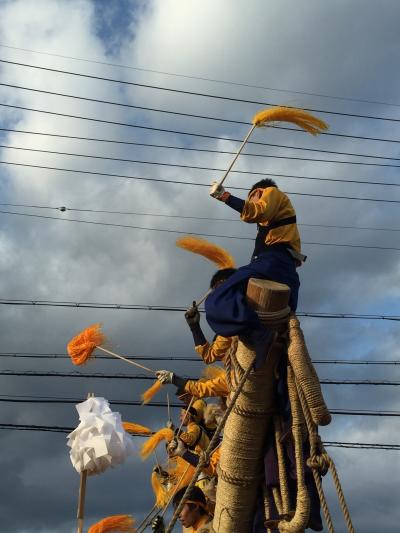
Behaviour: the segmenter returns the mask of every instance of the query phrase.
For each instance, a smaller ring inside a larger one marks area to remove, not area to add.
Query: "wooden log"
[[[264,446],[268,430],[273,431],[272,422],[275,401],[274,394],[275,369],[281,353],[282,345],[277,343],[272,348],[263,366],[256,372],[252,372],[246,382],[226,423],[222,443],[214,522],[214,529],[220,533],[250,533],[252,530],[256,501],[264,474],[263,455]],[[250,304],[254,309],[264,312],[278,312],[288,306],[290,290],[287,286],[267,280],[250,279],[247,292]],[[253,363],[255,354],[251,347],[239,340],[236,356],[237,361],[244,371]]]

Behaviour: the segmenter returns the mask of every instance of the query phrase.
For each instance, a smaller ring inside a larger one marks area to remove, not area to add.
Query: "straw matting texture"
[[[303,333],[300,326],[300,322],[294,314],[289,318],[289,336],[288,357],[290,365],[293,370],[297,381],[303,392],[314,423],[321,426],[328,425],[331,421],[331,416],[323,398],[319,379],[308,352]]]
[[[263,447],[267,430],[271,427],[272,415],[274,411],[274,397],[273,390],[275,366],[280,354],[273,347],[264,366],[260,369],[250,374],[226,422],[221,450],[221,454],[217,492],[217,500],[214,518],[214,529],[220,533],[244,533],[251,532],[258,489],[264,472],[263,463]],[[254,351],[250,350],[243,342],[239,341],[236,356],[237,362],[245,371],[254,359]]]

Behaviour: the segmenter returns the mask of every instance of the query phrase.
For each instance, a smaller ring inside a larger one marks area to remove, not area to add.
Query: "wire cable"
[[[312,359],[313,364],[356,365],[400,365],[400,360],[379,360],[337,359]],[[69,356],[63,353],[11,352],[0,352],[0,358],[18,358],[41,359],[51,359],[70,360]],[[155,356],[124,355],[125,358],[130,360],[151,361],[179,361],[203,363],[202,359],[199,357],[188,357],[171,355]],[[115,357],[100,354],[102,355],[96,355],[96,360],[110,360],[114,361]],[[298,312],[296,316],[301,316]]]
[[[145,164],[160,166],[164,166],[189,169],[213,171],[223,172],[225,169],[210,167],[204,167],[189,165],[168,163],[153,161],[147,161],[124,158],[120,158],[108,156],[101,156],[90,154],[85,154],[74,152],[66,152],[16,146],[0,144],[0,148],[14,150],[51,154],[62,155],[112,161]],[[352,161],[331,160],[299,157],[293,156],[267,155],[262,155],[261,157],[276,159],[290,160],[310,162],[340,164],[357,165],[368,166],[394,168],[400,168],[400,165],[396,165],[383,163],[375,163]],[[374,182],[357,180],[342,180],[330,178],[309,177],[303,176],[280,174],[273,174],[281,177],[322,181],[328,181],[350,183],[355,183],[375,185],[381,185],[400,186],[399,183]],[[244,170],[237,170],[230,170],[233,173],[268,176],[272,173],[259,172]]]
[[[147,126],[137,124],[101,119],[79,115],[75,115],[28,107],[10,104],[0,103],[0,106],[9,108],[22,110],[63,117],[89,121],[99,123],[109,124],[140,129],[180,135],[184,135],[209,139],[226,140],[232,140],[228,138],[218,137],[207,134],[194,133]],[[352,139],[377,141],[381,142],[400,143],[400,139],[388,139],[353,135],[340,133],[322,132],[321,135]],[[273,126],[273,128],[292,132],[307,133],[300,129],[289,128],[281,126]],[[250,141],[249,141],[249,144],[263,144]]]
[[[36,371],[26,371],[2,370],[0,372],[0,376],[31,377],[64,377],[73,378],[96,379],[120,379],[143,380],[154,380],[155,377],[142,374],[124,374],[126,373],[110,374],[102,373],[98,372],[90,374],[85,374],[78,372],[62,372],[50,371],[46,372]],[[321,379],[319,383],[326,385],[350,385],[385,386],[400,386],[400,381],[383,380],[347,380]],[[187,378],[191,380],[196,378]]]
[[[71,173],[109,177],[114,177],[133,180],[140,180],[161,183],[196,186],[206,187],[210,188],[210,184],[197,182],[183,181],[168,179],[151,178],[115,173],[107,173],[95,171],[91,171],[80,169],[73,169],[65,168],[14,162],[8,161],[0,161],[0,164],[15,166],[20,166],[28,168],[34,168],[59,171]],[[288,191],[283,191],[288,194],[309,197],[313,197],[335,199],[340,199],[360,201],[366,201],[382,203],[400,203],[400,200],[363,197],[344,196],[312,193],[307,193]],[[249,188],[230,186],[230,190],[237,190],[248,191]],[[277,176],[276,172],[268,175],[271,176]]]
[[[193,235],[207,237],[242,240],[255,240],[250,237],[231,236],[196,232],[191,232],[161,228],[153,228],[123,224],[110,223],[76,219],[69,219],[44,215],[32,214],[0,210],[0,214],[28,217],[49,220],[57,220],[61,221],[104,226],[113,227],[160,232],[176,234]],[[389,251],[400,251],[400,248],[368,245],[343,244],[341,243],[331,243],[311,242],[303,241],[303,245],[342,247],[364,249],[375,249]]]
[[[0,131],[52,137],[75,140],[84,140],[89,141],[146,147],[168,149],[183,151],[191,151],[196,152],[235,155],[237,152],[202,148],[195,148],[182,145],[178,146],[122,140],[98,138],[99,137],[84,137],[73,135],[68,135],[57,133],[42,132],[0,127]],[[400,161],[400,158],[378,155],[374,155],[362,153],[346,152],[323,149],[311,148],[288,145],[252,141],[248,141],[247,144],[252,144],[256,145],[286,149],[329,154],[387,160]],[[251,157],[269,157],[267,154],[242,152],[240,156]],[[212,137],[221,141],[227,141],[240,143],[243,142],[239,139],[224,137]]]
[[[2,59],[0,59],[0,63],[26,68],[30,68],[38,70],[77,77],[82,77],[88,79],[99,81],[103,81],[148,89],[158,90],[167,92],[207,98],[222,101],[241,103],[264,106],[275,106],[280,104],[270,102],[244,99],[225,96],[179,89],[170,88],[156,85],[140,83],[101,76],[92,75],[74,72],[69,70],[65,70],[14,61]],[[316,108],[304,107],[304,110],[319,113],[342,117],[357,118],[395,122],[400,122],[400,119],[389,117],[383,117],[350,113],[317,109]],[[290,108],[294,106],[285,106]]]
[[[127,69],[142,72],[154,73],[173,77],[196,80],[223,84],[271,91],[310,96],[314,96],[322,98],[360,103],[375,104],[389,106],[400,107],[400,104],[384,102],[380,101],[347,97],[343,97],[311,92],[296,90],[281,89],[264,86],[254,85],[246,83],[195,76],[150,69],[123,64],[102,61],[85,58],[81,58],[65,55],[47,52],[0,44],[0,47],[54,57],[95,64],[114,67]]]
[[[30,208],[52,210],[64,212],[68,211],[75,212],[95,213],[117,215],[129,215],[145,217],[166,218],[189,220],[216,221],[232,222],[237,223],[243,223],[240,219],[217,217],[196,216],[155,213],[125,211],[107,210],[83,208],[74,208],[63,206],[49,206],[26,204],[0,203],[0,206]],[[399,232],[400,228],[380,228],[368,226],[347,226],[323,224],[319,224],[297,223],[298,226],[307,227],[341,229],[349,229],[375,231]]]

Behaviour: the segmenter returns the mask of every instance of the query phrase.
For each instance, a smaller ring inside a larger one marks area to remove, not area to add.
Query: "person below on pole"
[[[255,311],[247,304],[246,297],[247,282],[250,278],[267,279],[288,285],[291,290],[289,304],[292,311],[296,311],[300,282],[296,269],[306,258],[301,252],[301,243],[296,221],[296,213],[287,195],[281,191],[272,179],[263,179],[252,186],[246,200],[235,197],[215,182],[210,189],[210,195],[240,213],[240,217],[244,222],[257,224],[258,232],[250,263],[240,268],[210,294],[205,302],[206,318],[210,326],[217,335],[226,337],[243,336],[256,350],[256,369],[263,363],[275,336],[273,332],[262,325]]]
[[[205,337],[200,325],[200,312],[195,304],[185,312],[185,318],[189,326],[192,333],[195,346],[195,350],[201,357],[205,364],[210,364],[214,362],[223,360],[232,343],[232,338],[218,335],[214,338],[213,343],[209,343]],[[213,276],[210,283],[210,288],[214,290],[230,277],[236,272],[236,268],[225,268],[217,271]]]
[[[193,487],[179,515],[179,520],[184,528],[189,528],[187,533],[214,533],[214,530],[212,526],[212,517],[207,509],[206,503],[206,499],[203,492],[197,487]],[[153,533],[165,533],[165,525],[162,516],[158,516],[152,520],[152,527]],[[176,494],[173,499],[173,507],[176,509],[185,493],[187,487],[183,487]]]

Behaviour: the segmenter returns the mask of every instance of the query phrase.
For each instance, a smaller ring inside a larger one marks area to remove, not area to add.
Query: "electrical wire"
[[[109,374],[98,372],[90,374],[85,374],[78,372],[63,372],[49,371],[45,372],[37,371],[27,371],[1,370],[0,375],[6,376],[25,377],[64,377],[73,378],[96,379],[120,379],[143,380],[154,380],[154,377],[142,374],[127,374],[123,373],[113,374]],[[347,380],[321,379],[319,383],[326,385],[351,385],[384,386],[399,386],[400,382],[387,380]],[[191,380],[196,378],[187,378]]]
[[[184,135],[209,139],[226,140],[232,140],[228,138],[218,137],[207,134],[194,133],[147,126],[142,125],[96,118],[79,115],[75,115],[28,107],[10,104],[0,103],[0,106],[15,109],[17,109],[45,114],[94,122],[99,123],[109,124],[140,129],[180,135]],[[322,132],[321,135],[352,139],[377,141],[381,142],[400,143],[400,139],[389,139],[346,134],[340,133]],[[273,128],[286,131],[304,133],[304,130],[300,129],[289,128],[281,126],[272,126]],[[263,144],[250,141],[249,141],[249,144]]]
[[[66,222],[71,222],[121,228],[127,228],[141,230],[152,231],[176,234],[193,235],[207,237],[242,240],[254,240],[253,238],[247,237],[232,236],[195,232],[191,232],[161,228],[153,228],[123,224],[100,222],[86,220],[62,218],[44,215],[32,214],[0,210],[0,214],[19,216],[51,220],[58,220]],[[331,243],[311,242],[303,241],[304,245],[326,246],[365,249],[375,249],[389,251],[400,251],[400,248],[368,245],[361,245],[337,243]]]
[[[30,208],[52,210],[64,212],[68,211],[75,212],[95,213],[117,215],[129,215],[145,217],[167,218],[188,220],[218,221],[242,223],[240,219],[217,217],[196,216],[155,213],[124,211],[78,208],[74,208],[63,206],[49,206],[26,204],[0,203],[0,206]],[[305,227],[347,229],[378,231],[399,232],[400,228],[380,228],[368,226],[347,226],[323,224],[319,224],[297,223],[298,226]]]
[[[28,424],[0,423],[0,429],[7,430],[37,431],[60,433],[69,433],[76,429],[72,427],[58,426],[38,425]],[[394,444],[372,443],[354,443],[350,442],[326,441],[323,443],[327,447],[336,447],[360,449],[375,449],[396,451],[400,449],[400,445]],[[144,438],[149,436],[141,434],[132,434],[135,436]]]
[[[147,161],[124,158],[120,158],[108,156],[101,156],[90,154],[85,154],[74,152],[65,152],[25,147],[0,144],[0,148],[14,150],[51,154],[70,156],[112,161],[155,165],[200,170],[224,172],[224,169],[211,167],[202,167],[190,165],[177,164],[153,161]],[[394,168],[400,168],[400,165],[396,165],[383,163],[375,163],[352,161],[331,160],[299,157],[293,156],[267,155],[262,155],[261,157],[276,159],[290,160],[310,162],[340,164],[357,165]],[[329,181],[351,183],[359,183],[375,185],[381,185],[400,186],[400,184],[396,183],[375,182],[356,180],[342,180],[330,178],[309,177],[293,175],[277,174],[273,173],[277,176],[289,178],[304,179],[322,181]],[[231,170],[231,173],[268,176],[272,173],[259,172],[244,170],[237,170]]]
[[[400,107],[400,104],[384,102],[380,101],[347,97],[343,97],[303,91],[273,88],[268,86],[253,85],[247,83],[216,79],[205,77],[187,75],[139,67],[135,67],[130,65],[102,61],[85,58],[81,58],[65,55],[47,52],[0,44],[0,47],[54,57],[95,64],[114,67],[127,69],[142,72],[154,73],[173,77],[218,83],[228,85],[279,92],[317,97],[322,98],[361,103],[373,104],[397,107]]]
[[[343,364],[356,365],[400,365],[400,360],[383,360],[331,359],[314,359],[311,361],[315,364],[332,364],[339,365]],[[63,359],[70,360],[69,356],[62,353],[49,353],[15,352],[0,352],[0,358],[19,358],[42,359]],[[170,361],[181,361],[203,363],[202,359],[199,357],[188,357],[171,355],[157,356],[124,355],[125,358],[133,361],[137,360]],[[116,357],[104,355],[98,355],[95,360],[115,360]],[[298,312],[296,316],[301,316]]]
[[[211,186],[206,183],[182,181],[169,179],[150,178],[116,173],[107,173],[95,171],[91,171],[80,169],[73,169],[65,168],[14,162],[8,161],[0,161],[0,164],[30,168],[35,168],[47,170],[53,170],[71,173],[109,177],[116,177],[124,179],[139,180],[162,183],[207,187]],[[341,199],[359,201],[366,201],[382,203],[400,203],[400,200],[365,197],[341,196],[337,195],[283,191],[291,195],[335,199]],[[248,191],[248,188],[243,187],[229,186],[230,190],[237,190]],[[275,173],[267,174],[273,177],[279,175]],[[368,184],[372,184],[370,181]]]
[[[264,106],[275,106],[280,104],[270,102],[244,99],[225,96],[191,91],[135,82],[100,76],[78,73],[73,71],[60,69],[25,63],[8,60],[0,58],[0,63],[26,68],[30,68],[38,70],[42,70],[48,72],[84,78],[99,81],[103,81],[148,89],[158,90],[173,93],[208,98],[221,101],[250,104]],[[349,118],[358,118],[396,122],[400,122],[400,119],[391,117],[384,117],[341,112],[317,109],[316,108],[304,107],[303,109],[307,111]],[[294,106],[285,106],[291,108]]]
[[[98,138],[99,137],[84,137],[73,135],[68,135],[57,133],[42,132],[0,127],[0,131],[52,137],[65,139],[80,140],[126,145],[177,150],[182,151],[189,151],[196,152],[235,155],[237,152],[202,148],[197,148],[185,146],[178,146],[122,140]],[[378,155],[374,155],[362,153],[347,152],[323,149],[311,148],[288,145],[252,141],[248,141],[247,144],[251,144],[270,147],[311,152],[332,154],[375,159],[400,161],[400,158]],[[249,157],[270,157],[266,154],[242,152],[240,156]],[[238,139],[223,137],[213,137],[220,140],[240,143],[242,141]]]

